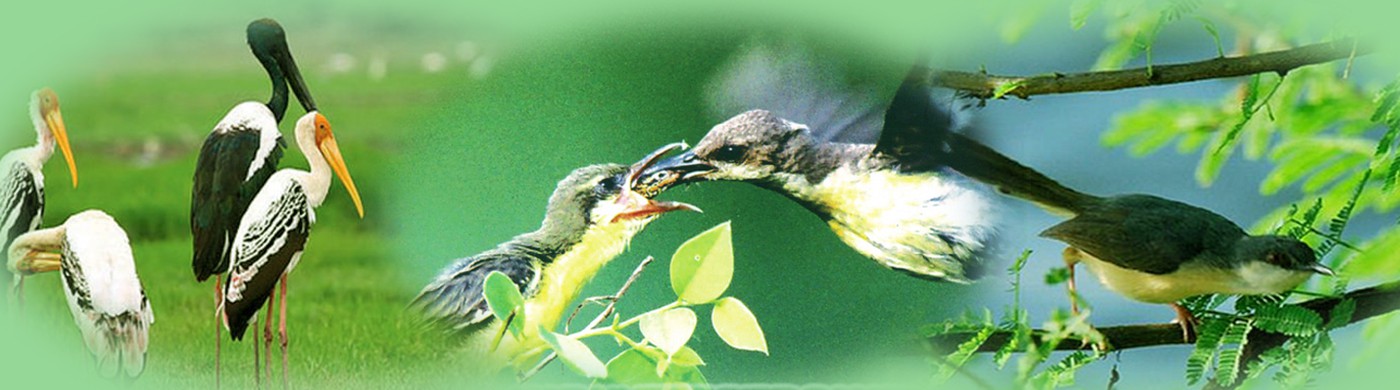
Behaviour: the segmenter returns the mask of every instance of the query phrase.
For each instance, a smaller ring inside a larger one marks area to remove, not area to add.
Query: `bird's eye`
[[[622,179],[620,175],[613,175],[615,176],[610,176],[598,182],[595,188],[595,192],[601,195],[616,193],[620,192]]]
[[[711,158],[715,160],[735,162],[741,160],[747,152],[748,148],[742,145],[725,145],[712,153]]]

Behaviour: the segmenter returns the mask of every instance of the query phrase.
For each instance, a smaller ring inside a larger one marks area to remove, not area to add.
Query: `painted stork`
[[[322,204],[328,193],[332,170],[344,185],[356,207],[358,214],[363,217],[362,203],[340,152],[330,124],[322,114],[312,111],[296,122],[295,133],[297,144],[310,165],[310,172],[286,168],[275,173],[255,196],[242,218],[232,244],[231,264],[220,309],[224,323],[234,340],[241,340],[246,330],[254,321],[257,313],[269,300],[280,279],[279,330],[283,368],[283,379],[285,384],[287,361],[286,301],[287,276],[298,263],[315,219],[314,208]]]
[[[252,52],[267,72],[272,84],[272,95],[267,103],[252,101],[238,104],[218,123],[207,138],[200,152],[195,170],[191,201],[190,225],[193,236],[193,270],[197,281],[202,282],[210,277],[228,271],[233,238],[238,228],[238,223],[253,198],[273,174],[283,153],[284,143],[278,126],[288,106],[288,86],[306,111],[316,111],[316,106],[299,72],[286,41],[284,30],[275,20],[259,18],[247,26],[247,42]],[[216,324],[216,379],[218,372],[221,337]],[[221,301],[222,290],[216,277],[215,287],[216,304]]]
[[[16,238],[9,248],[7,265],[11,271],[24,275],[60,270],[62,283],[72,316],[97,364],[100,373],[111,378],[121,374],[134,378],[142,374],[148,343],[148,331],[155,317],[137,274],[127,235],[112,217],[99,210],[89,210],[71,216],[60,226],[28,232]]]
[[[688,203],[650,200],[668,183],[649,185],[637,182],[640,174],[664,154],[685,145],[677,142],[657,150],[631,167],[617,164],[600,164],[577,169],[559,183],[548,204],[544,220],[538,230],[520,235],[486,252],[459,260],[446,268],[420,292],[411,305],[421,311],[428,321],[450,331],[464,333],[466,349],[480,353],[489,352],[490,343],[504,324],[493,319],[483,295],[484,279],[493,271],[499,271],[511,278],[525,297],[525,340],[537,340],[539,326],[555,329],[568,306],[601,268],[625,250],[631,239],[660,214],[680,210],[701,211]],[[523,351],[530,344],[518,344],[506,337],[506,345],[497,348],[509,355]]]
[[[44,177],[42,171],[43,166],[52,155],[56,145],[61,150],[68,165],[73,186],[77,187],[77,174],[60,109],[58,97],[51,89],[43,88],[33,93],[30,104],[30,114],[38,139],[34,146],[14,150],[0,158],[0,169],[4,169],[5,174],[0,181],[0,227],[3,231],[3,243],[6,249],[17,236],[38,228],[41,222],[44,209]],[[17,276],[14,280],[16,301],[22,301],[22,286],[23,276]]]

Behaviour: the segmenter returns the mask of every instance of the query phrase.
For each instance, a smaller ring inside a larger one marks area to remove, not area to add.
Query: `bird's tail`
[[[957,133],[950,132],[947,137],[945,163],[948,167],[976,180],[995,187],[1001,193],[1029,201],[1053,213],[1064,215],[1077,214],[1096,197],[1069,188],[1027,166],[1023,165],[979,142]]]
[[[126,312],[116,315],[100,315],[93,324],[93,329],[83,328],[86,343],[96,360],[99,372],[105,377],[115,377],[121,374],[134,378],[143,373],[148,341],[148,327],[154,320],[148,305],[143,303],[143,310]]]

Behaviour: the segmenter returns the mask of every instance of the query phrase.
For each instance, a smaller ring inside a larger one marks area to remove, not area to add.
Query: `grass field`
[[[210,388],[213,384],[213,283],[195,284],[190,270],[189,195],[196,155],[203,138],[228,109],[240,101],[267,99],[267,78],[242,45],[209,45],[232,49],[237,55],[211,53],[209,57],[189,56],[155,70],[135,64],[112,67],[99,74],[79,75],[56,84],[79,168],[80,187],[71,188],[61,157],[46,165],[48,207],[43,226],[53,226],[83,209],[102,209],[115,217],[131,238],[139,272],[157,319],[151,330],[149,360],[141,385],[176,388]],[[400,155],[402,133],[448,87],[468,79],[458,63],[443,73],[429,74],[416,69],[413,57],[399,56],[384,79],[375,81],[362,72],[328,75],[321,70],[327,45],[318,44],[318,34],[292,35],[294,46],[313,48],[297,54],[314,96],[334,127],[344,156],[365,201],[366,217],[358,220],[341,184],[334,184],[326,202],[317,211],[317,222],[299,267],[290,277],[288,321],[292,340],[291,374],[293,383],[321,387],[403,387],[427,384],[451,368],[452,359],[443,359],[443,339],[421,331],[402,310],[415,291],[393,265],[385,206],[394,192],[388,190],[393,174],[385,162]],[[57,353],[68,379],[81,382],[93,378],[84,347],[66,307],[56,273],[30,278],[23,322],[15,327],[53,335],[38,345]],[[224,341],[224,385],[234,388],[252,387],[252,343]],[[280,165],[305,169],[305,161],[296,147],[290,125],[303,113],[294,103],[281,127],[290,147]],[[16,116],[6,125],[28,130],[28,122]],[[242,25],[233,25],[224,32],[241,40]]]

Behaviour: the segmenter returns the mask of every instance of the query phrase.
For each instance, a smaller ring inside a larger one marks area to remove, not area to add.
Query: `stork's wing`
[[[0,205],[0,228],[3,228],[4,239],[2,248],[8,248],[9,244],[18,236],[37,228],[41,222],[44,205],[44,190],[26,165],[16,160],[6,159],[4,163],[5,174],[0,180]]]
[[[75,322],[84,336],[85,344],[96,359],[100,374],[110,377],[123,373],[130,377],[137,377],[143,372],[148,343],[148,332],[154,316],[136,270],[128,238],[125,233],[111,217],[100,211],[90,210],[72,216],[65,223],[66,231],[62,248],[60,272],[67,300]]]
[[[190,220],[193,237],[193,269],[198,282],[227,269],[231,243],[238,227],[238,223],[248,207],[249,203],[274,172],[283,153],[284,143],[279,135],[273,145],[264,145],[260,129],[253,123],[222,124],[206,138],[197,161],[192,191]],[[267,150],[255,172],[249,175],[249,171],[259,157],[260,147]]]
[[[502,250],[495,250],[460,260],[443,270],[436,279],[426,286],[410,305],[421,310],[428,321],[456,331],[472,331],[493,316],[483,296],[485,278],[493,271],[501,272],[510,278],[525,296],[531,296],[539,278],[538,265],[528,257]]]
[[[304,249],[314,217],[303,187],[286,176],[278,176],[271,179],[249,206],[241,222],[233,243],[232,262],[225,288],[222,309],[227,317],[227,325],[234,340],[239,340],[257,312],[265,303],[279,279],[293,267]]]

